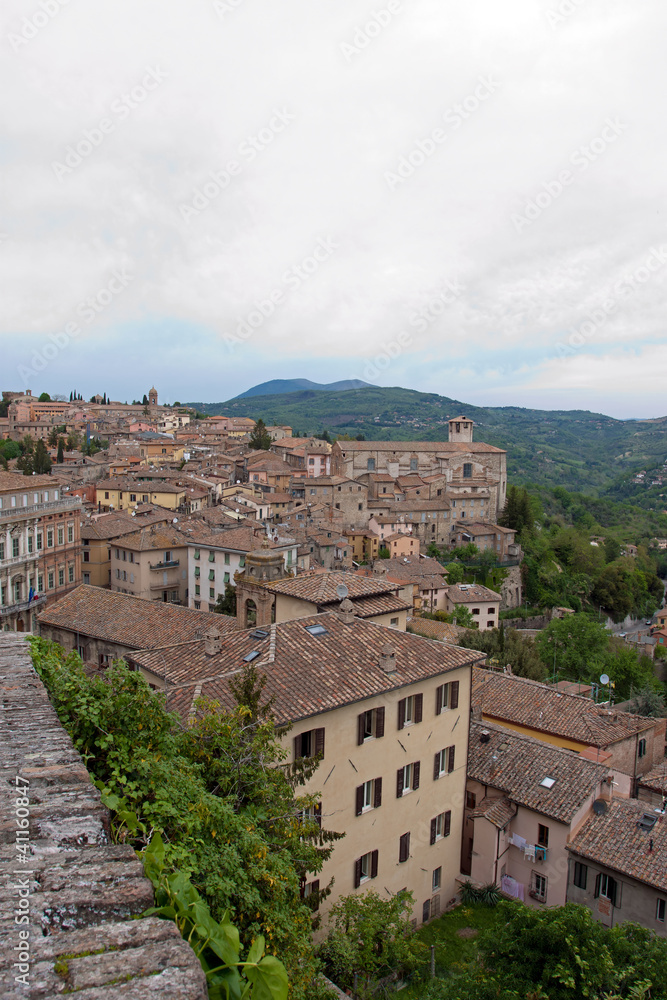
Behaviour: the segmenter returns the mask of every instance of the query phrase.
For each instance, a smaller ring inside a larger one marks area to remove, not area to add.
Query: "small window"
[[[212,568],[209,572],[209,581],[214,581],[215,579],[215,572]]]
[[[261,655],[259,651],[253,650],[244,657],[243,661],[247,663],[251,663],[252,662]],[[299,756],[310,756],[310,754],[302,754]]]
[[[200,549],[195,549],[194,552],[194,558],[195,560],[199,560],[200,558]]]
[[[587,885],[587,876],[588,866],[579,862],[575,862],[574,869],[574,874],[573,881],[575,886],[585,890]]]
[[[371,458],[370,457],[367,461],[367,471],[375,471],[375,459]]]
[[[434,780],[438,780],[443,775],[453,772],[455,765],[455,746],[452,745],[436,753],[434,759]]]
[[[442,867],[437,867],[439,868],[434,869],[432,875],[432,892],[439,891],[441,887],[442,871]]]
[[[472,463],[463,463],[463,478],[472,478]]]
[[[200,596],[201,592],[201,588],[199,584],[196,584],[195,587],[195,595]]]
[[[466,808],[471,809],[476,809],[476,795],[468,790],[466,793]]]
[[[382,777],[365,782],[356,788],[355,807],[355,814],[358,816],[372,809],[380,807],[382,799]]]
[[[420,784],[420,762],[417,761],[412,763],[405,765],[397,770],[397,798],[400,798],[410,792],[418,789]]]
[[[430,844],[433,845],[439,840],[450,835],[451,831],[451,809],[439,814],[431,820],[430,835]]]
[[[314,636],[319,635],[327,634],[327,629],[323,625],[315,624],[316,625],[305,626],[305,630],[310,634]]]
[[[638,757],[643,758],[646,754],[646,738],[641,738],[638,743]]]
[[[294,755],[295,759],[324,755],[325,736],[325,732],[324,728],[318,728],[303,733],[295,737],[293,742],[294,746]]]
[[[545,776],[540,783],[540,786],[548,789],[552,788],[555,783],[556,779],[548,776]]]
[[[404,863],[410,858],[410,832],[407,832],[400,837],[399,842],[399,863]]]
[[[542,824],[538,824],[538,839],[537,841],[538,845],[546,848],[549,844],[549,830],[548,826]]]
[[[656,905],[656,920],[663,923],[665,922],[665,917],[667,906],[667,901],[662,898],[658,898]]]
[[[546,902],[547,897],[548,879],[540,873],[533,871],[532,870],[531,875],[529,895],[541,902]]]
[[[399,701],[398,708],[398,729],[401,730],[410,725],[422,722],[423,708],[423,694],[418,694],[410,696]]]
[[[369,710],[359,714],[358,719],[358,745],[384,736],[385,712],[385,708],[383,706]]]
[[[359,887],[360,884],[370,879],[376,878],[378,873],[378,851],[374,850],[364,855],[355,862],[354,881],[355,888]]]

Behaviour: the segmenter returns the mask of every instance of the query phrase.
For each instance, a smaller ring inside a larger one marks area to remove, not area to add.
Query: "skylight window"
[[[540,786],[544,787],[548,789],[551,789],[555,783],[556,779],[548,776],[545,776],[540,783]]]
[[[260,651],[253,650],[243,658],[244,662],[250,663],[260,656]]]
[[[251,635],[252,638],[258,639],[262,639],[266,638],[269,634],[268,630],[260,629],[256,629]]]
[[[305,630],[312,635],[318,635],[327,634],[327,629],[323,625],[316,624],[308,626],[305,626]]]

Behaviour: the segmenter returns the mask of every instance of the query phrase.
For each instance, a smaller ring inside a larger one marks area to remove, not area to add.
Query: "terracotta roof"
[[[608,767],[581,759],[576,752],[557,747],[498,725],[472,721],[470,728],[468,759],[468,777],[502,792],[515,803],[565,823],[569,822],[600,783],[610,772]],[[556,779],[549,789],[540,783],[546,778]],[[482,733],[488,733],[488,742],[481,742]]]
[[[0,470],[0,491],[11,490],[23,490],[27,491],[36,488],[60,488],[65,482],[48,475],[25,476],[21,474],[8,471]]]
[[[487,819],[500,829],[504,828],[517,812],[516,806],[505,796],[500,797],[486,797],[482,799],[472,814],[473,818],[482,817]]]
[[[260,527],[253,527],[247,526],[223,528],[223,530],[215,531],[206,524],[201,524],[191,521],[183,535],[187,538],[187,544],[240,552],[249,552],[254,549],[259,549],[267,539],[266,532]],[[275,548],[274,543],[269,541],[268,548]]]
[[[331,603],[340,603],[341,598],[337,594],[337,587],[342,586],[347,587],[349,599],[363,598],[386,593],[393,593],[396,589],[396,585],[379,578],[360,577],[355,574],[340,572],[327,572],[315,574],[305,574],[295,578],[276,581],[269,586],[278,593],[314,603],[319,606]]]
[[[194,699],[200,695],[220,701],[223,706],[230,707],[234,704],[228,684],[229,677],[240,671],[246,656],[255,651],[261,654],[253,662],[259,673],[267,676],[266,695],[276,698],[274,709],[278,725],[305,718],[403,687],[476,662],[480,656],[478,652],[433,643],[418,637],[355,617],[348,623],[341,621],[337,613],[325,613],[269,626],[267,638],[256,638],[254,629],[223,635],[220,652],[207,657],[203,640],[132,655],[131,661],[182,687],[167,689],[167,707],[187,718]],[[396,670],[388,675],[379,664],[380,652],[389,643],[396,652]],[[313,635],[307,632],[307,626],[325,627],[325,634]]]
[[[635,800],[615,799],[603,814],[591,816],[567,847],[571,852],[625,875],[667,892],[667,824],[643,803]],[[638,824],[644,815],[657,820],[650,829],[642,829]]]
[[[45,609],[38,617],[40,624],[79,632],[91,637],[122,644],[135,650],[193,638],[213,626],[221,632],[236,631],[236,619],[223,615],[199,611],[171,604],[139,598],[84,584]]]
[[[81,539],[113,539],[125,534],[135,533],[140,525],[150,525],[171,520],[171,512],[163,511],[152,510],[133,517],[129,512],[122,511],[105,514],[98,517],[84,518],[81,525]]]
[[[465,590],[458,584],[448,586],[448,597],[451,602],[458,604],[471,604],[479,601],[496,602],[501,601],[501,595],[487,588],[480,585],[464,585]]]
[[[639,780],[641,786],[657,792],[663,795],[667,795],[667,760],[663,762],[642,776]]]
[[[465,634],[468,630],[459,626],[435,620],[418,617],[409,617],[407,621],[407,626],[412,632],[437,641],[448,643],[457,644],[460,637]]]
[[[188,538],[180,531],[170,525],[164,525],[160,524],[147,527],[135,532],[127,534],[118,539],[118,546],[135,551],[151,551],[159,549],[167,549],[185,548],[188,544]]]
[[[658,720],[602,708],[592,703],[589,698],[562,693],[542,683],[514,676],[477,668],[473,674],[473,707],[488,717],[514,724],[521,725],[575,741],[587,746],[605,747],[637,733],[652,728]]]
[[[376,596],[360,598],[353,601],[355,614],[361,618],[365,618],[374,617],[381,614],[387,614],[407,610],[412,610],[412,604],[405,601],[401,598],[394,594],[381,594]]]
[[[424,576],[442,576],[441,586],[445,585],[444,579],[447,575],[447,570],[437,560],[430,557],[421,557],[417,555],[393,558],[382,561],[388,573],[398,578],[408,580],[415,580]]]
[[[357,451],[383,451],[392,453],[417,452],[439,452],[443,453],[468,452],[482,452],[505,453],[505,450],[480,442],[442,442],[420,441],[345,441],[336,443],[342,452]]]
[[[463,530],[471,535],[484,535],[500,533],[505,534],[515,534],[515,529],[509,529],[493,523],[479,522],[467,522],[457,522],[457,528],[459,527]]]
[[[444,496],[433,499],[427,497],[402,500],[389,499],[389,494],[386,499],[382,496],[367,501],[369,510],[380,509],[388,510],[392,514],[400,514],[406,512],[435,511],[444,511],[450,509],[450,503]]]

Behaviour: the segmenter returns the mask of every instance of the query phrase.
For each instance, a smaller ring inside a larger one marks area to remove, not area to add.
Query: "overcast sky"
[[[132,398],[156,384],[162,401],[220,401],[270,378],[304,377],[326,382],[345,377],[430,391],[478,404],[594,409],[619,417],[663,416],[667,360],[663,308],[667,284],[665,4],[663,0],[374,0],[95,0],[5,0],[2,11],[0,81],[5,98],[0,256],[2,277],[1,387]]]

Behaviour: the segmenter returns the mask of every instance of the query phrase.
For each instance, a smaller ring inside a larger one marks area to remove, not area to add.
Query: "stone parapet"
[[[81,759],[60,722],[33,667],[28,641],[14,633],[0,633],[0,998],[43,1000],[74,992],[79,1000],[147,1000],[158,996],[176,1000],[207,1000],[206,982],[198,960],[173,923],[153,918],[133,920],[153,904],[153,890],[134,851],[129,846],[109,844],[109,815]],[[18,822],[28,812],[27,838]],[[29,806],[16,805],[26,797]]]

